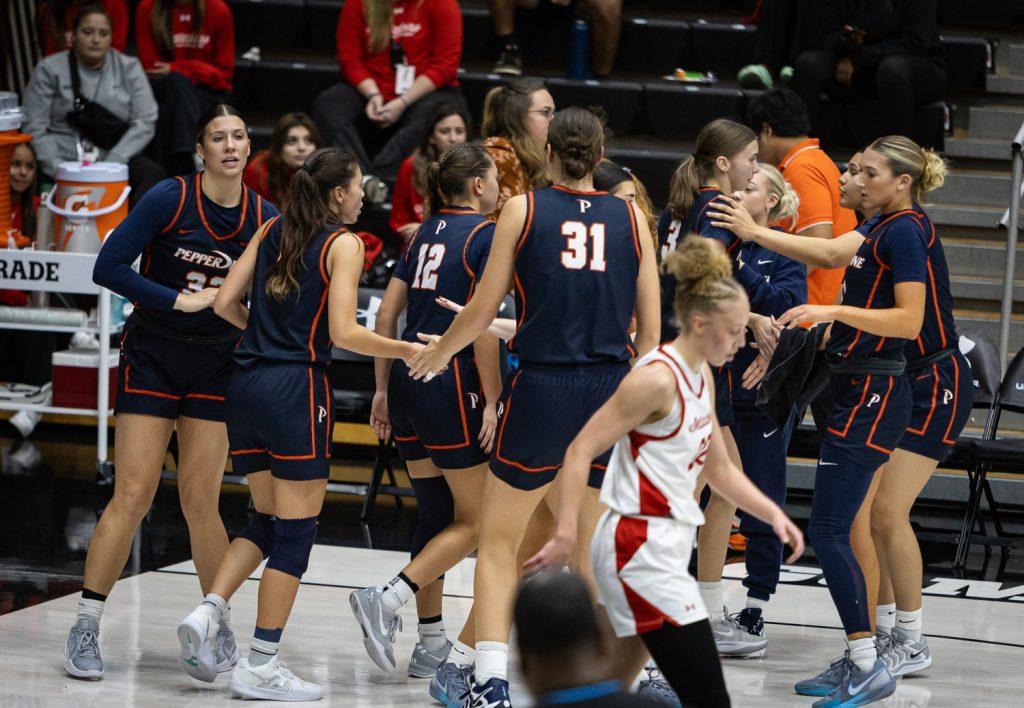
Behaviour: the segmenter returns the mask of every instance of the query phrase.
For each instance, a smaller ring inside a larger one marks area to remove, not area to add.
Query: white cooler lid
[[[73,161],[59,163],[56,177],[57,181],[68,181],[93,183],[128,181],[128,168],[126,164],[111,162],[104,162],[86,163]]]
[[[97,368],[99,360],[99,351],[95,349],[70,349],[54,352],[52,356],[52,365],[57,366],[90,368]],[[108,368],[117,368],[119,359],[119,349],[111,349],[108,356]]]

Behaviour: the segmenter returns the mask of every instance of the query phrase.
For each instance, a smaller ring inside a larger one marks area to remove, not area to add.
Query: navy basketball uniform
[[[795,420],[780,428],[755,406],[756,388],[748,390],[737,384],[733,389],[734,424],[732,430],[739,452],[744,472],[759,489],[781,507],[785,505],[786,489],[787,451]],[[779,317],[786,311],[807,301],[807,272],[804,264],[767,249],[753,241],[739,246],[738,259],[742,264],[734,275],[746,290],[752,311],[760,315]],[[776,590],[783,553],[783,546],[771,526],[740,510],[740,532],[747,538],[746,554],[747,577],[742,581],[750,596],[767,601]],[[738,351],[730,367],[740,383],[744,373],[760,352],[752,346],[755,341],[748,331],[747,345]]]
[[[528,193],[526,220],[516,246],[514,286],[517,310],[517,333],[508,346],[520,359],[520,370],[506,383],[502,398],[504,410],[490,467],[497,476],[514,487],[525,490],[536,489],[553,481],[567,448],[595,411],[609,399],[629,369],[628,360],[636,354],[627,330],[635,308],[641,253],[634,211],[629,203],[603,192],[578,192],[556,186]],[[589,485],[599,489],[609,458],[610,450],[593,461]]]
[[[688,234],[693,233],[719,241],[733,260],[735,264],[741,242],[731,231],[711,224],[713,220],[709,215],[713,201],[724,193],[719,189],[714,187],[702,187],[695,199],[686,220],[675,219],[667,208],[662,214],[657,227],[661,257],[677,249]],[[712,368],[715,387],[716,416],[721,427],[731,427],[734,423],[732,400],[733,389],[740,386],[740,380],[733,381],[733,370],[730,364]],[[678,336],[679,330],[674,305],[676,290],[676,279],[669,273],[663,273],[661,277],[662,309],[662,342],[668,342]]]
[[[331,276],[328,271],[328,256],[332,244],[348,232],[341,226],[325,226],[307,246],[293,287],[281,301],[266,292],[269,271],[279,258],[284,222],[279,218],[270,225],[259,243],[251,290],[248,322],[234,355],[235,366],[228,391],[226,419],[234,472],[242,474],[270,470],[274,477],[293,480],[325,479],[329,473],[333,426],[333,396],[327,371],[331,358],[328,299]]]
[[[454,356],[448,369],[425,383],[411,380],[405,362],[399,359],[393,361],[388,389],[388,408],[395,438],[402,459],[408,461],[430,458],[441,469],[463,469],[482,464],[488,460],[478,441],[485,402],[471,345]],[[459,303],[468,302],[485,267],[494,234],[494,222],[469,208],[447,207],[432,215],[421,225],[395,270],[394,276],[408,284],[408,299],[405,328],[401,336],[404,341],[418,342],[417,334],[444,334],[456,314],[435,303],[438,295]]]
[[[123,331],[115,413],[141,414],[174,419],[183,416],[218,421],[224,420],[223,405],[231,370],[231,355],[240,332],[208,308],[192,314],[173,310],[177,295],[219,286],[261,223],[277,214],[276,208],[243,185],[241,204],[225,209],[202,194],[202,174],[163,180],[148,192],[105,242],[94,267],[94,281],[131,300],[136,306]],[[131,266],[140,258],[138,274]]]

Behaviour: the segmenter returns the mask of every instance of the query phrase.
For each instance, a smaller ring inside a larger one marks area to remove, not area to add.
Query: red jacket
[[[392,207],[389,222],[391,228],[397,232],[398,228],[409,223],[423,223],[423,199],[416,191],[413,184],[413,157],[409,156],[400,166],[392,196]]]
[[[456,0],[396,0],[392,36],[403,48],[408,63],[416,68],[416,77],[426,75],[438,87],[459,85],[456,76],[461,57],[463,33],[461,12]],[[394,99],[395,70],[391,62],[389,46],[371,55],[368,49],[369,31],[365,21],[363,0],[346,0],[339,17],[336,34],[339,64],[344,79],[354,87],[369,77],[374,79],[385,101]]]
[[[219,91],[231,91],[234,66],[234,29],[232,13],[224,0],[207,0],[204,22],[198,34],[194,33],[191,20],[192,6],[173,6],[172,21],[173,56],[170,60],[171,70],[183,74],[195,84]],[[150,22],[153,0],[142,0],[136,10],[135,23],[139,57],[145,69],[151,69],[157,62],[169,60],[161,55],[152,32]]]
[[[59,42],[50,31],[47,2],[42,2],[39,7],[38,18],[43,47],[43,54],[47,56],[68,49],[70,44],[72,20],[77,11],[82,7],[89,5],[101,5],[110,17],[112,33],[111,38],[111,47],[125,53],[128,38],[129,20],[128,11],[124,0],[78,0],[78,2],[70,2],[66,8],[64,22],[65,32],[65,42]]]

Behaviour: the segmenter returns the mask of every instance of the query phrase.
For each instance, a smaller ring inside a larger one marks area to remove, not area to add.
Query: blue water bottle
[[[588,22],[582,18],[578,18],[573,21],[570,29],[568,77],[571,79],[584,80],[589,77],[590,31]]]

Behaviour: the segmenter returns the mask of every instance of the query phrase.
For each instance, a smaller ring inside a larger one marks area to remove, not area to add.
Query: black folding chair
[[[1005,562],[1011,547],[1023,539],[1009,537],[1004,531],[999,515],[998,506],[988,480],[988,473],[994,466],[1017,467],[1016,471],[1024,472],[1024,438],[998,438],[998,427],[1003,411],[1024,412],[1024,349],[1017,353],[997,388],[992,382],[997,381],[1001,367],[998,352],[990,341],[979,336],[970,336],[976,343],[975,350],[967,354],[971,362],[976,394],[975,407],[988,398],[990,409],[982,438],[965,441],[968,477],[970,486],[969,498],[953,564],[954,569],[964,569],[970,545],[1001,546]],[[982,495],[987,502],[994,535],[988,534],[981,512]],[[977,524],[982,535],[973,535]]]

